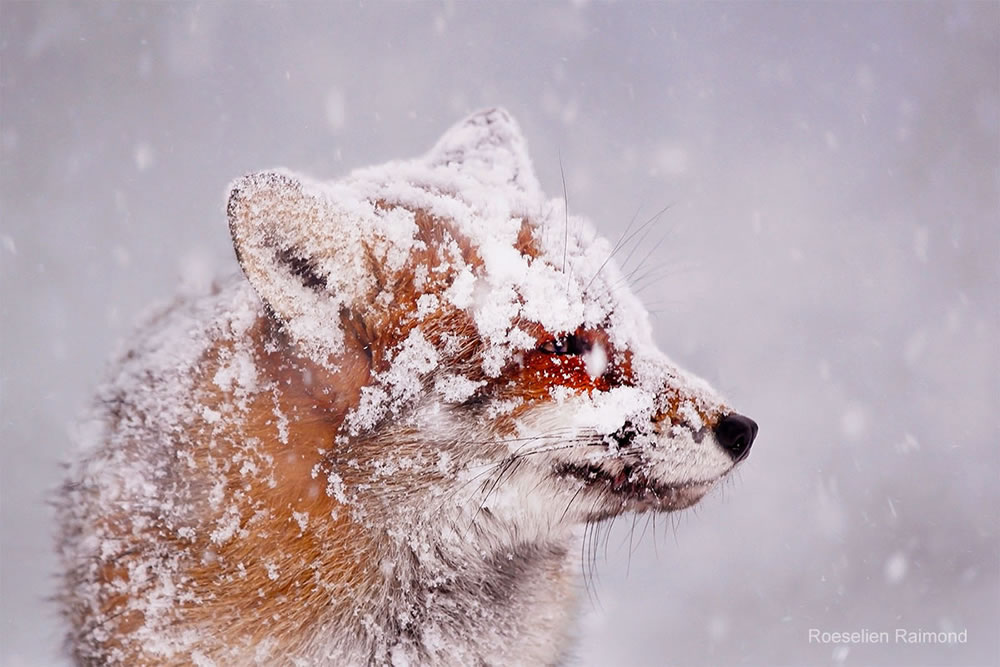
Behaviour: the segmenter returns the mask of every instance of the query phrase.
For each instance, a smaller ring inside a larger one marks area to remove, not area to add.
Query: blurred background
[[[47,598],[53,592],[52,519],[46,501],[72,448],[71,427],[110,358],[148,304],[236,269],[222,208],[229,181],[249,170],[284,166],[329,179],[368,164],[420,154],[456,119],[483,106],[505,105],[524,128],[541,182],[551,196],[562,196],[561,163],[570,207],[616,239],[630,219],[671,206],[648,245],[667,235],[648,262],[664,269],[637,286],[653,311],[660,344],[676,361],[708,379],[761,427],[753,453],[730,484],[673,521],[623,518],[602,533],[592,599],[583,594],[575,665],[995,665],[1000,663],[1000,538],[1000,353],[1000,6],[996,2],[659,4],[547,3],[26,3],[5,1],[0,9],[0,275],[2,505],[0,659],[3,665],[61,665],[59,620]],[[968,630],[966,643],[946,645],[834,645],[808,641],[810,628],[823,631]]]

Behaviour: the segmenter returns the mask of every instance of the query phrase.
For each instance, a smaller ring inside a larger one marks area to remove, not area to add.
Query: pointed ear
[[[446,132],[425,158],[431,166],[456,165],[460,171],[468,173],[484,184],[507,186],[513,185],[523,191],[533,193],[540,189],[528,154],[527,145],[517,123],[505,109],[494,108],[476,112],[458,123]]]
[[[238,260],[245,275],[270,312],[298,342],[305,344],[314,351],[328,354],[339,352],[344,345],[340,314],[350,308],[374,280],[365,264],[357,224],[348,224],[349,218],[324,196],[321,188],[282,171],[248,174],[232,185],[227,207],[230,231]]]

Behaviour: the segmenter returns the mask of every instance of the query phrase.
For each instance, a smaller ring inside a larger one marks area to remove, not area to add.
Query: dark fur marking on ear
[[[320,275],[316,266],[312,261],[296,253],[294,247],[277,251],[276,255],[279,262],[287,266],[291,273],[300,279],[305,287],[318,291],[324,291],[327,287],[327,280]]]

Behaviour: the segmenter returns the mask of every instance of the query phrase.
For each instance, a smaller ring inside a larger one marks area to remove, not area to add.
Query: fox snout
[[[738,463],[748,456],[759,427],[755,421],[743,415],[736,413],[730,413],[719,420],[714,429],[716,439],[724,451],[732,457],[734,463]]]

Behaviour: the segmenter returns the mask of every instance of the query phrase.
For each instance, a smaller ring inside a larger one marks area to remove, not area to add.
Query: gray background
[[[762,426],[753,454],[729,485],[673,522],[620,519],[601,548],[595,602],[583,600],[577,656],[582,665],[996,665],[998,649],[998,320],[1000,248],[1000,5],[995,3],[614,5],[592,4],[19,4],[0,6],[2,393],[2,612],[0,662],[7,666],[57,663],[59,626],[45,597],[52,592],[51,517],[44,500],[60,477],[58,463],[71,448],[69,430],[108,358],[149,303],[235,267],[222,210],[228,181],[249,170],[282,165],[322,177],[426,150],[443,130],[467,111],[500,103],[515,113],[527,135],[541,181],[551,195],[561,194],[560,155],[571,207],[615,238],[638,207],[643,217],[672,203],[653,239],[670,234],[648,262],[664,269],[638,285],[653,310],[660,343],[678,362],[705,376]],[[897,629],[968,630],[968,644],[947,646],[810,645],[807,632]]]

